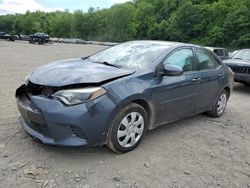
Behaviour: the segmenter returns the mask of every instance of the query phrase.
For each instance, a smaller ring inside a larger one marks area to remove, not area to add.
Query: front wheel
[[[137,147],[141,141],[145,133],[148,123],[148,117],[147,113],[143,107],[135,103],[130,103],[121,110],[115,118],[109,132],[107,146],[112,150],[117,153],[122,153],[130,151]]]
[[[228,99],[228,94],[226,90],[223,90],[223,91],[220,95],[216,102],[216,103],[213,107],[211,111],[207,112],[207,113],[209,116],[216,117],[216,118],[221,116],[224,112],[226,108]]]

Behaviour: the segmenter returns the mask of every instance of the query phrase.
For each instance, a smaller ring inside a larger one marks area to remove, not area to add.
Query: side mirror
[[[162,72],[161,75],[166,76],[179,76],[183,74],[183,69],[175,65],[166,64],[166,66],[165,64]]]

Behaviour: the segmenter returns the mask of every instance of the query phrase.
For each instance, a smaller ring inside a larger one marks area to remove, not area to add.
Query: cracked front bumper
[[[23,91],[18,91],[16,96],[18,109],[22,117],[21,122],[22,126],[26,132],[34,138],[45,144],[51,145],[75,147],[80,146],[99,146],[105,144],[112,116],[114,113],[116,105],[105,95],[93,101],[78,105],[72,106],[64,106],[61,102],[42,96],[33,96],[28,98]]]

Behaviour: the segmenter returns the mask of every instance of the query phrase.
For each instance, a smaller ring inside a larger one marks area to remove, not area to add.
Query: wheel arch
[[[227,93],[228,94],[228,98],[229,98],[231,94],[231,90],[230,87],[226,86],[224,89]]]
[[[132,96],[124,100],[123,101],[120,106],[119,109],[121,109],[125,106],[126,106],[131,103],[135,103],[143,107],[147,113],[148,115],[149,124],[148,125],[147,130],[149,130],[153,129],[155,120],[155,108],[153,102],[153,101],[150,97],[146,97],[141,95],[134,95],[136,96]]]
[[[152,104],[151,104],[147,101],[143,99],[137,99],[130,102],[131,103],[135,103],[143,107],[147,113],[148,117],[149,125],[148,123],[147,130],[149,130],[153,128],[154,120],[154,114],[153,109],[154,109]]]

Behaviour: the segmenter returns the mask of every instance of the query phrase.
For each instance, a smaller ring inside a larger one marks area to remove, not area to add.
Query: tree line
[[[66,10],[47,13],[39,11],[35,12],[27,12],[23,14],[8,15],[0,16],[0,31],[3,31],[15,34],[31,34],[37,32],[43,32],[47,33],[52,37],[63,37],[80,38],[86,40],[121,42],[130,40],[141,39],[164,40],[186,42],[209,46],[219,46],[231,48],[242,48],[250,46],[250,0],[133,0],[135,1],[115,5],[107,9],[98,9],[90,8],[86,13],[79,9],[72,13]]]

